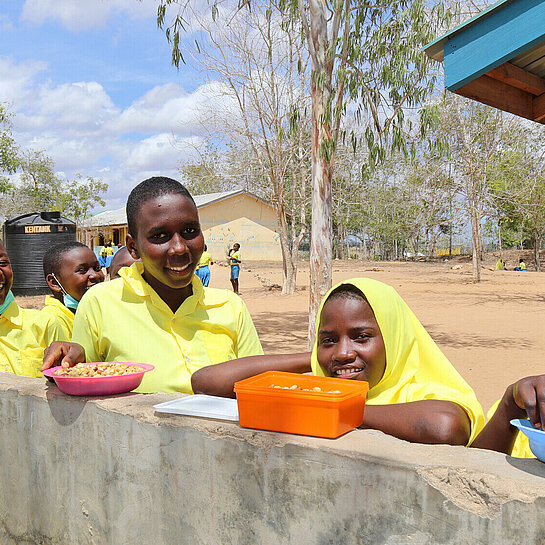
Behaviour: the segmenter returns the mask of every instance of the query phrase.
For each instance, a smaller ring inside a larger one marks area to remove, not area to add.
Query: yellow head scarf
[[[380,405],[402,403],[430,399],[452,401],[465,409],[471,421],[471,435],[468,445],[484,425],[483,411],[472,389],[454,368],[395,289],[381,282],[366,278],[355,278],[340,283],[327,293],[320,306],[317,319],[317,332],[319,327],[322,308],[330,293],[340,285],[347,284],[357,287],[366,297],[373,311],[384,340],[386,352],[386,368],[383,376],[377,385],[368,391],[367,404]],[[312,354],[312,370],[314,375],[325,376],[324,371],[317,361],[317,344],[315,343]]]

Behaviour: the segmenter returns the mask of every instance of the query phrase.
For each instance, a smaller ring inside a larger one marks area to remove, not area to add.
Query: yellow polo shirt
[[[208,265],[213,262],[212,257],[210,253],[206,251],[203,251],[203,253],[200,258],[198,263],[198,267],[203,267]]]
[[[192,281],[193,295],[187,298],[174,313],[142,277],[143,264],[138,262],[120,271],[121,278],[96,285],[83,296],[76,313],[72,340],[84,347],[87,361],[118,361],[148,363],[155,366],[155,370],[146,373],[138,392],[177,392],[192,393],[191,382],[192,373],[205,366],[241,357],[263,354],[261,344],[249,313],[243,301],[230,291],[203,287],[198,278]]]
[[[45,300],[45,305],[41,312],[47,315],[54,316],[58,320],[65,331],[68,339],[71,339],[75,314],[60,301],[50,295],[46,295]]]
[[[0,371],[33,377],[43,377],[40,369],[43,363],[44,350],[55,340],[66,341],[71,340],[56,318],[47,315],[38,310],[21,308],[13,301],[0,317]]]
[[[238,251],[233,252],[229,257],[230,266],[231,265],[240,265],[241,258],[241,254],[239,249]],[[233,259],[235,259],[238,261],[233,261]]]

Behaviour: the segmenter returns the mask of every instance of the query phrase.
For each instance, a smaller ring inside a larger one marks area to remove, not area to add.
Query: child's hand
[[[66,368],[76,365],[78,363],[85,362],[85,352],[82,346],[76,343],[55,341],[44,352],[44,362],[41,368],[41,372],[51,367],[61,365]]]
[[[526,377],[516,382],[512,387],[513,395],[513,399],[517,406],[527,412],[531,424],[535,427],[545,429],[545,374],[538,376],[534,376]]]

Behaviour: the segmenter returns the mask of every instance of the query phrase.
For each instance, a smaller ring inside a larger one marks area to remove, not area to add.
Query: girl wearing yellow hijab
[[[233,383],[268,370],[306,372],[312,367],[313,374],[368,381],[370,388],[365,409],[363,427],[376,429],[410,442],[461,444],[470,444],[484,423],[483,413],[473,391],[452,366],[403,300],[392,287],[372,279],[356,278],[341,283],[328,292],[319,309],[316,342],[312,354],[306,353],[269,356],[254,356],[210,366],[199,370],[192,376],[192,386],[195,393],[233,397]]]
[[[317,334],[311,362],[313,374],[360,380],[368,380],[369,384],[363,427],[376,429],[412,442],[466,444],[471,442],[484,423],[482,409],[473,391],[453,367],[397,292],[386,284],[368,278],[354,278],[341,283],[330,290],[322,302],[317,319]]]

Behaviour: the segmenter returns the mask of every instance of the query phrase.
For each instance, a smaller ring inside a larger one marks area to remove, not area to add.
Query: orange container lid
[[[235,393],[260,394],[274,395],[280,398],[300,399],[305,398],[333,402],[339,402],[355,395],[366,397],[369,387],[367,382],[327,377],[319,377],[311,375],[274,371],[269,371],[235,383],[234,388]],[[320,391],[312,391],[314,388],[320,388]],[[292,385],[299,388],[291,389]]]

